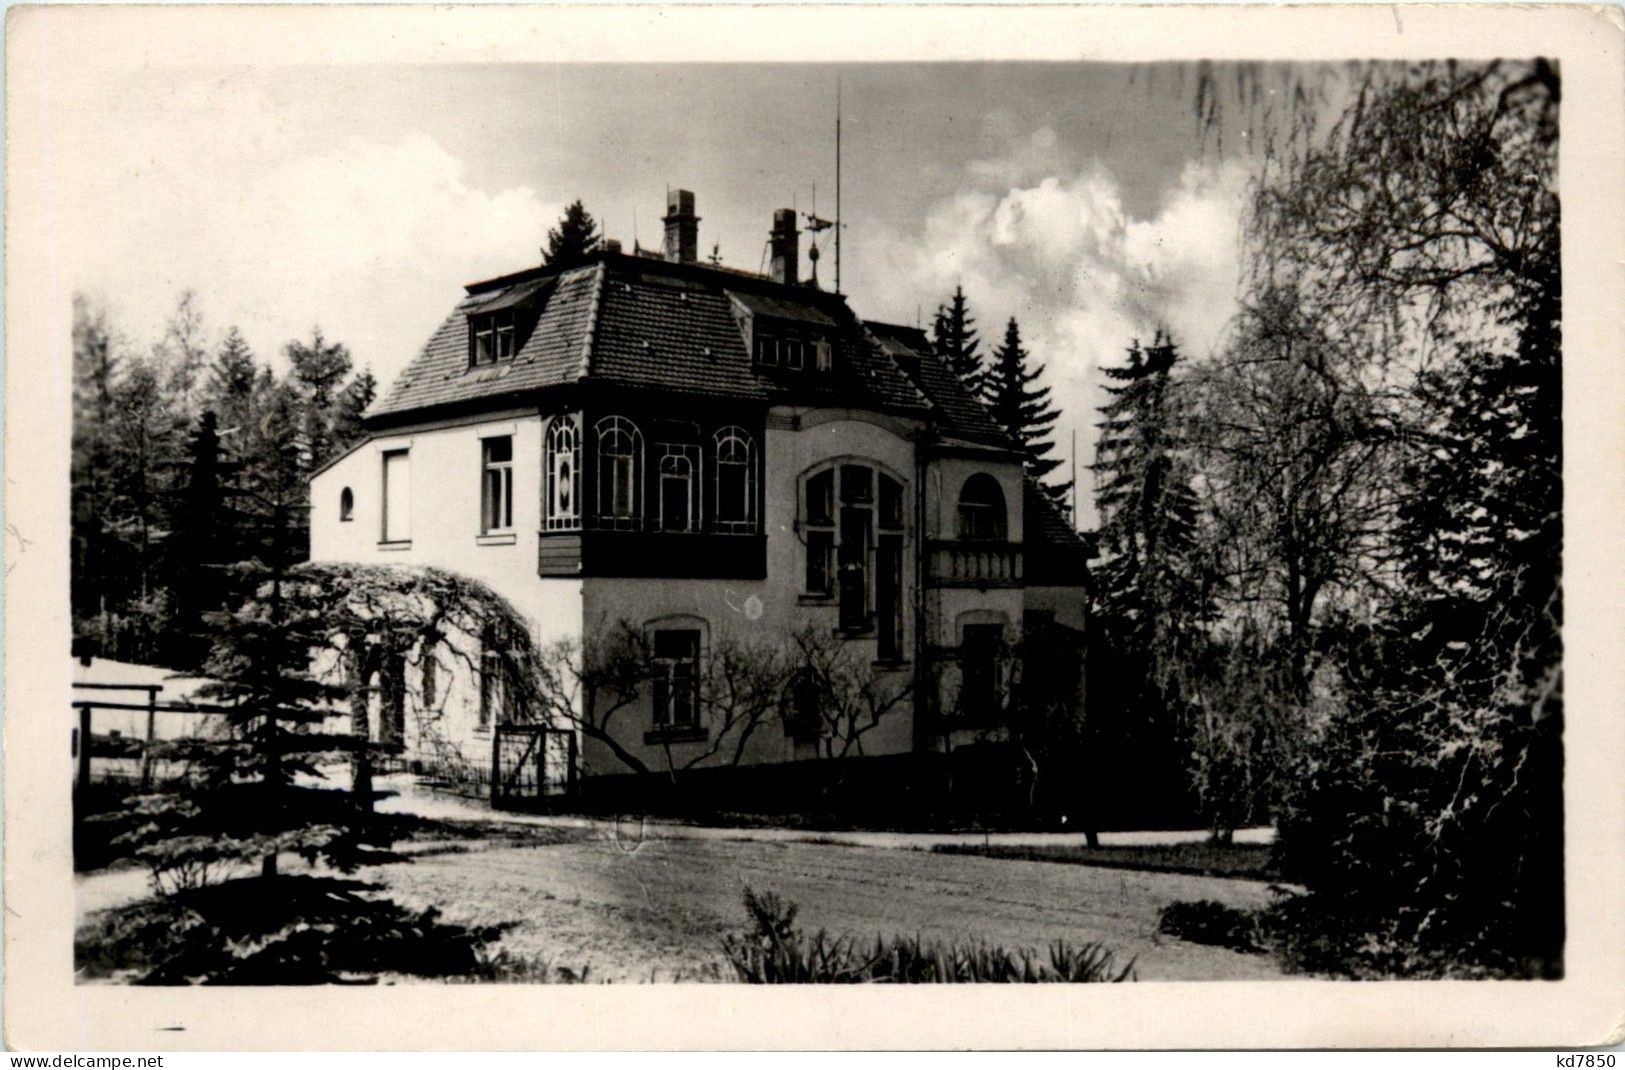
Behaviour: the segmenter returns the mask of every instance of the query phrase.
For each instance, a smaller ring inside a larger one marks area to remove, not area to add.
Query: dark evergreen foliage
[[[360,416],[377,392],[369,370],[351,376],[348,351],[315,331],[310,341],[289,343],[292,375],[285,379],[257,360],[239,331],[228,329],[210,361],[195,297],[187,292],[162,338],[144,354],[118,335],[102,306],[80,295],[74,301],[74,413],[72,467],[72,606],[77,647],[110,657],[195,669],[208,645],[200,615],[246,595],[221,565],[242,559],[297,561],[304,556],[307,479],[315,465],[364,435]]]
[[[972,396],[980,398],[984,395],[984,382],[987,372],[979,349],[980,344],[962,287],[958,285],[949,303],[938,306],[933,323],[932,340],[938,355],[950,366]]]
[[[1101,560],[1093,571],[1088,714],[1114,766],[1133,770],[1129,777],[1162,797],[1185,800],[1192,790],[1209,802],[1213,796],[1190,761],[1190,697],[1179,685],[1179,667],[1193,661],[1196,647],[1210,640],[1201,630],[1210,609],[1211,569],[1197,538],[1197,500],[1191,486],[1191,464],[1178,430],[1183,416],[1172,374],[1180,358],[1174,340],[1158,332],[1149,348],[1133,343],[1122,366],[1104,368],[1110,400],[1102,407],[1094,465]],[[1228,815],[1216,824],[1234,824]]]
[[[1043,374],[1043,365],[1031,366],[1029,355],[1022,345],[1018,323],[1012,317],[1007,324],[1003,343],[995,353],[984,380],[986,400],[997,423],[1020,444],[1026,458],[1026,470],[1060,503],[1064,503],[1071,489],[1071,483],[1043,483],[1044,479],[1062,465],[1062,459],[1048,456],[1056,445],[1049,439],[1059,414],[1050,400],[1048,387],[1033,387]]]
[[[544,263],[552,267],[566,267],[579,262],[598,250],[602,240],[596,220],[585,208],[582,201],[578,199],[568,206],[558,225],[550,230],[547,237],[547,246],[543,249]]]

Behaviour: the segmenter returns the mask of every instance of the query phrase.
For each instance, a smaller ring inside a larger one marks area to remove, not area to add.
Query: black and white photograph
[[[751,58],[747,40],[699,62],[687,31],[662,48],[656,19],[640,57],[346,59],[341,49],[259,64],[196,53],[84,71],[22,101],[49,135],[38,188],[49,210],[12,236],[48,245],[52,306],[25,315],[72,326],[49,353],[61,415],[10,412],[8,431],[47,426],[62,441],[56,531],[7,515],[8,569],[51,539],[65,571],[36,643],[67,687],[21,709],[52,742],[39,758],[71,863],[73,989],[230,986],[1090,984],[1466,981],[1555,986],[1574,970],[1573,745],[1567,696],[1565,461],[1565,402],[1621,414],[1565,369],[1570,64],[1533,38],[1522,48],[1317,58],[1085,58]],[[77,56],[57,32],[23,39]]]

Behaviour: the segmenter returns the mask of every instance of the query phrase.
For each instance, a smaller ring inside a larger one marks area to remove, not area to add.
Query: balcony
[[[691,533],[597,530],[540,532],[537,573],[542,576],[588,576],[658,578],[763,579],[766,574],[766,536],[761,534]]]
[[[936,587],[964,587],[980,589],[1019,587],[1023,585],[1023,553],[1021,544],[991,541],[943,541],[928,542],[927,584]]]

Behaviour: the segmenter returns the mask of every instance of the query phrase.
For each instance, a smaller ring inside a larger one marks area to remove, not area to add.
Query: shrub
[[[273,880],[253,876],[194,887],[106,912],[76,939],[76,966],[84,976],[123,976],[139,984],[274,984],[369,983],[384,973],[446,978],[475,973],[480,963],[479,949],[499,935],[496,927],[471,928],[443,923],[434,909],[417,912],[369,895],[373,886],[354,880],[328,877],[283,875]]]
[[[1133,979],[1133,961],[1118,970],[1112,952],[1093,942],[1076,945],[1059,940],[1050,945],[1047,957],[1027,948],[1012,950],[990,944],[928,941],[919,936],[878,937],[872,946],[858,944],[849,934],[833,937],[823,930],[810,935],[794,926],[799,907],[769,892],[758,895],[747,886],[743,901],[752,924],[745,932],[724,937],[724,951],[739,980],[757,984],[808,983],[966,983],[1121,982]]]
[[[1158,920],[1158,932],[1194,943],[1223,947],[1246,953],[1254,953],[1266,950],[1263,930],[1258,913],[1231,907],[1217,901],[1216,900],[1177,901],[1161,909]]]

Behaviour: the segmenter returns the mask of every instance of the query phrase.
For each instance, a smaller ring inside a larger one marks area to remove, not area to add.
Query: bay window
[[[693,532],[700,529],[700,507],[699,478],[701,463],[699,447],[692,445],[663,443],[659,445],[657,511],[656,520],[660,531]]]
[[[595,515],[599,526],[624,530],[634,530],[640,526],[642,514],[642,437],[636,425],[622,417],[610,415],[597,423],[597,496]]]
[[[580,430],[575,418],[569,414],[553,417],[548,430],[546,458],[545,525],[548,530],[574,530],[580,527],[580,478],[579,474]]]
[[[753,441],[748,432],[736,426],[729,426],[717,431],[714,437],[715,449],[715,529],[722,532],[751,533],[756,530],[756,472]]]

